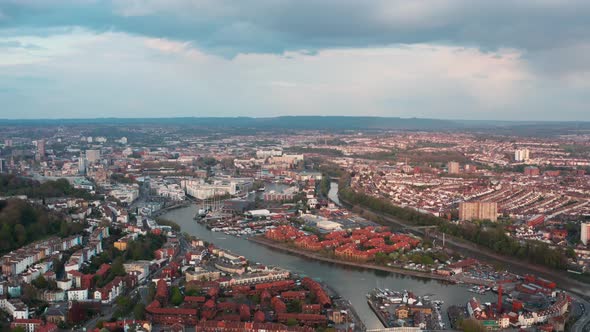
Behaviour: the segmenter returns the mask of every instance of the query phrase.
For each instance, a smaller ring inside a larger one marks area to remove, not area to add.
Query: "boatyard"
[[[367,295],[367,301],[370,307],[375,313],[379,319],[386,328],[399,327],[417,327],[421,329],[436,330],[446,329],[443,320],[442,309],[443,301],[439,300],[431,299],[429,295],[418,296],[411,291],[404,290],[400,291],[376,288]]]

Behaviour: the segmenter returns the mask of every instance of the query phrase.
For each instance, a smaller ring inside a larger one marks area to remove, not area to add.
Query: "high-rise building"
[[[451,174],[458,174],[459,172],[460,165],[459,163],[454,161],[450,161],[447,165],[448,173]]]
[[[526,149],[519,149],[515,150],[515,155],[514,157],[515,161],[525,161],[529,160],[529,150],[525,148]]]
[[[86,150],[86,160],[90,163],[94,163],[100,160],[100,150]]]
[[[13,140],[11,139],[5,139],[4,143],[5,147],[12,147],[13,145]]]
[[[7,164],[5,159],[0,159],[0,173],[7,173],[8,171]]]
[[[581,226],[581,241],[584,245],[588,245],[588,244],[590,241],[590,223],[582,223]]]
[[[459,216],[460,220],[489,220],[494,222],[497,221],[497,217],[498,211],[496,202],[485,202],[480,201],[476,202],[461,202],[459,205]]]
[[[85,175],[86,173],[86,157],[84,151],[81,151],[78,163],[79,174],[81,175]]]
[[[42,139],[37,141],[37,153],[40,159],[44,158],[46,153],[45,146],[45,140]]]

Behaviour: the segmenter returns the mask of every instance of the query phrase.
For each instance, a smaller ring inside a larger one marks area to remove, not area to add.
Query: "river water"
[[[328,194],[328,198],[333,201],[336,205],[340,206],[342,205],[338,197],[338,183],[336,182],[331,182],[330,185],[329,193]]]
[[[433,298],[445,301],[443,308],[445,321],[449,327],[446,312],[447,307],[454,304],[465,304],[474,294],[468,291],[467,287],[463,285],[451,285],[432,280],[406,276],[387,272],[367,270],[320,262],[302,257],[280,252],[244,239],[210,231],[204,226],[193,220],[197,208],[194,204],[188,207],[173,210],[164,215],[164,218],[175,221],[183,231],[209,242],[243,256],[252,261],[267,265],[279,266],[288,270],[323,281],[345,298],[351,301],[358,314],[368,329],[381,328],[381,324],[366,302],[366,294],[376,287],[412,291],[417,295],[429,295]],[[476,295],[484,302],[494,302],[494,295],[488,294],[486,295]]]

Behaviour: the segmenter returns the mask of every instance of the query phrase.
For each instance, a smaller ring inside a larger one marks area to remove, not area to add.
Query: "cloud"
[[[13,41],[6,41],[0,42],[0,49],[17,48],[27,49],[32,50],[37,50],[42,48],[39,45],[27,43],[22,43],[19,41],[11,40]]]
[[[0,89],[20,92],[1,94],[0,103],[26,112],[17,115],[40,114],[38,109],[75,116],[156,115],[164,109],[168,115],[252,115],[265,116],[283,114],[359,114],[464,118],[553,118],[555,109],[570,119],[588,118],[584,106],[590,102],[590,67],[587,60],[590,56],[590,2],[585,0],[560,1],[556,0],[486,1],[458,0],[247,0],[0,0]],[[40,82],[49,82],[51,86],[42,88]]]
[[[385,47],[324,49],[313,53],[294,51],[280,53],[242,53],[230,58],[208,53],[188,42],[151,38],[117,32],[96,33],[88,30],[75,31],[47,37],[23,36],[16,38],[22,42],[40,44],[43,48],[35,51],[40,61],[0,66],[0,89],[13,89],[14,93],[0,95],[0,102],[5,110],[20,110],[16,113],[1,114],[1,117],[38,117],[42,115],[52,117],[161,116],[271,116],[293,114],[410,116],[479,119],[511,119],[552,118],[547,105],[555,106],[555,101],[540,101],[538,95],[551,94],[554,99],[568,98],[568,110],[561,113],[574,119],[589,118],[582,106],[590,98],[580,93],[585,90],[568,81],[542,76],[531,67],[522,51],[507,48],[496,51],[482,51],[477,48],[436,44],[398,44]],[[21,58],[28,50],[16,47],[14,57]]]
[[[112,0],[108,1],[40,0],[3,0],[0,9],[9,19],[0,23],[3,27],[30,26],[45,27],[68,26],[81,26],[101,31],[110,29],[153,37],[189,41],[211,51],[234,55],[241,52],[281,52],[288,50],[378,46],[403,43],[407,44],[442,42],[451,44],[475,46],[484,49],[514,48],[531,50],[552,48],[581,41],[590,41],[590,2],[583,0],[559,1],[555,0],[487,1],[457,0],[371,0],[367,1],[347,0],[258,0],[244,1],[222,0]]]

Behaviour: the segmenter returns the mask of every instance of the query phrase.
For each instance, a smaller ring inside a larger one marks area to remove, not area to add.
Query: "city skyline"
[[[71,1],[67,0],[25,1],[10,0],[0,3],[0,101],[3,106],[0,119],[138,117],[180,117],[237,116],[270,117],[282,115],[364,115],[390,117],[483,120],[590,121],[586,106],[590,101],[587,58],[590,52],[590,30],[586,21],[590,8],[588,2],[523,1],[516,5],[510,2],[476,3],[461,1],[428,2],[376,1],[362,3],[353,1],[292,1],[276,2],[254,1],[247,4],[221,1]]]

